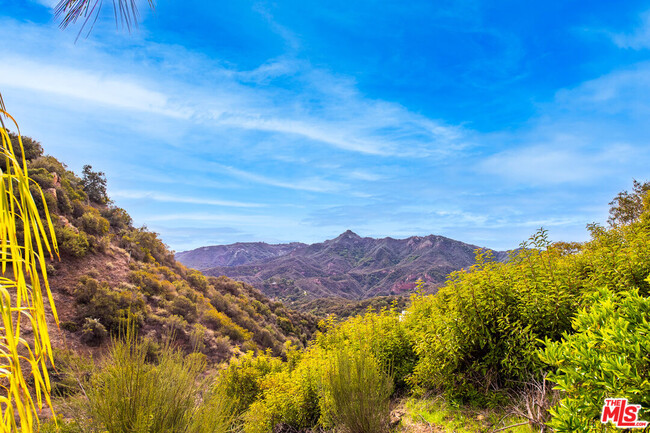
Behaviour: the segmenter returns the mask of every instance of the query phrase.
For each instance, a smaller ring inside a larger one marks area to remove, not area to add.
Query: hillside
[[[271,301],[252,286],[223,277],[208,277],[179,263],[157,234],[134,226],[126,210],[114,206],[106,193],[106,180],[103,173],[92,171],[92,167],[85,166],[83,177],[78,177],[56,158],[44,154],[40,143],[23,136],[30,175],[41,187],[54,225],[61,258],[48,264],[50,282],[61,323],[58,330],[52,320],[50,324],[55,346],[72,348],[78,351],[102,351],[108,341],[108,335],[120,332],[128,321],[134,322],[139,331],[155,346],[173,336],[177,344],[189,350],[199,350],[213,361],[221,361],[240,351],[270,349],[275,355],[282,355],[288,342],[298,347],[304,346],[316,327],[316,317],[288,310],[280,303]],[[32,193],[43,214],[44,208],[40,194],[35,187]]]
[[[176,253],[175,257],[177,260],[189,267],[200,270],[209,268],[226,266],[228,267],[242,265],[264,261],[288,254],[298,248],[306,246],[304,243],[275,244],[269,244],[261,242],[249,243],[238,243],[227,245],[210,246],[202,247],[193,250]]]
[[[475,259],[475,250],[479,247],[440,236],[431,235],[423,237],[416,236],[404,239],[362,237],[349,230],[334,239],[310,245],[288,244],[283,251],[279,245],[256,244],[238,244],[203,248],[177,254],[177,259],[187,265],[201,270],[206,275],[218,276],[223,275],[252,284],[268,296],[292,302],[304,302],[318,298],[339,297],[351,300],[359,300],[377,296],[399,295],[413,292],[416,280],[421,279],[435,287],[440,286],[450,272],[471,266]],[[250,257],[250,262],[243,264],[231,265],[224,262],[234,262],[233,257]],[[508,257],[506,252],[494,252],[495,260],[504,261]],[[208,269],[200,264],[218,261],[225,263]],[[261,252],[278,254],[274,257],[264,257]],[[210,254],[214,254],[214,259],[209,258]]]

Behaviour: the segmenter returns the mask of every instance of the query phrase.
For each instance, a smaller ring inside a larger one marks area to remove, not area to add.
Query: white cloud
[[[4,88],[15,88],[61,96],[60,103],[74,108],[74,98],[114,108],[116,112],[132,110],[185,120],[220,130],[236,129],[285,136],[290,140],[297,139],[312,146],[323,145],[349,152],[378,156],[394,156],[411,158],[446,157],[466,146],[466,132],[462,128],[427,118],[393,102],[369,98],[359,92],[354,81],[312,66],[309,62],[285,57],[273,59],[252,71],[237,70],[180,47],[129,40],[133,49],[117,50],[95,40],[83,42],[84,46],[73,46],[68,35],[53,27],[44,27],[4,20],[0,29],[0,37],[7,41],[15,34],[28,34],[27,39],[11,46],[0,56],[3,66],[0,76],[0,85]],[[133,56],[149,56],[150,61],[134,63]],[[51,40],[49,51],[43,52],[42,40]],[[121,44],[120,38],[109,43]],[[284,83],[284,87],[277,85],[278,79]]]
[[[175,109],[169,105],[169,97],[159,92],[150,90],[129,77],[121,76],[112,76],[89,70],[83,70],[28,60],[18,57],[2,57],[0,62],[3,66],[0,75],[0,85],[19,88],[33,91],[51,93],[67,98],[81,99],[116,108],[143,111],[179,118],[187,118],[189,113],[185,110]]]
[[[550,141],[545,144],[538,144],[505,151],[491,156],[483,160],[479,165],[479,170],[487,174],[494,175],[507,179],[516,183],[532,186],[561,184],[568,183],[586,183],[605,178],[621,171],[624,166],[635,158],[635,149],[629,145],[618,143],[613,143],[603,148],[572,147],[572,143],[565,143],[561,137],[556,141]]]
[[[280,180],[276,178],[262,175],[220,164],[212,163],[210,166],[221,172],[227,173],[238,178],[261,184],[289,189],[314,192],[333,192],[343,189],[345,186],[337,182],[330,181],[317,177],[295,180]]]
[[[147,199],[160,202],[181,203],[205,205],[230,207],[251,208],[265,207],[267,205],[256,203],[248,203],[236,201],[220,200],[205,198],[199,198],[165,194],[149,191],[125,190],[111,191],[111,197],[117,198],[134,199]]]

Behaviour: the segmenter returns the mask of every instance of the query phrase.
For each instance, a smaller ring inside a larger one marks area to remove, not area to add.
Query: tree
[[[82,182],[83,188],[87,195],[90,201],[100,204],[107,204],[109,200],[106,189],[106,180],[105,173],[101,172],[96,172],[92,170],[92,166],[88,165],[84,165]]]
[[[641,183],[633,179],[633,192],[624,191],[620,193],[609,203],[610,207],[608,223],[612,226],[619,225],[627,225],[638,219],[644,211],[644,201],[650,190],[650,182]]]

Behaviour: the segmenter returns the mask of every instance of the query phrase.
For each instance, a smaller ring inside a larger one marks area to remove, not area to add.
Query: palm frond
[[[52,350],[47,325],[43,292],[46,292],[53,317],[58,325],[55,308],[47,277],[46,255],[58,254],[56,239],[46,201],[43,201],[43,218],[41,217],[31,191],[40,194],[43,200],[42,190],[37,185],[31,186],[25,154],[17,122],[4,109],[0,113],[0,188],[0,384],[0,432],[18,431],[31,432],[38,423],[38,411],[43,407],[43,396],[48,406],[52,408],[50,397],[51,386],[47,370],[47,360],[53,363]],[[16,129],[18,142],[13,142],[2,120],[3,115]],[[26,326],[31,329],[29,342],[21,332]],[[15,146],[22,151],[16,152]]]
[[[60,27],[64,29],[80,20],[82,21],[81,28],[79,34],[81,34],[86,27],[88,30],[87,36],[91,32],[100,14],[103,4],[103,0],[61,0],[55,8],[55,18],[60,20]],[[116,27],[120,27],[120,22],[128,31],[137,26],[139,18],[139,13],[136,0],[112,0],[112,5],[115,17]],[[147,0],[150,7],[154,8],[154,0]]]

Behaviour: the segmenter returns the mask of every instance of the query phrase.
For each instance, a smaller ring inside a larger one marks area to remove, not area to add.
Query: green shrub
[[[241,342],[252,339],[252,333],[249,331],[236,324],[231,321],[231,322],[225,325],[222,332],[232,340],[237,342]]]
[[[255,356],[253,352],[249,352],[237,358],[232,358],[226,368],[222,370],[218,378],[218,387],[228,399],[232,401],[234,413],[239,415],[245,412],[250,406],[255,401],[260,397],[262,390],[262,385],[264,380],[269,374],[281,371],[283,367],[280,359],[271,357],[265,354]]]
[[[72,208],[73,206],[72,216],[75,218],[80,218],[85,212],[87,207],[86,207],[80,199],[76,199],[72,201]]]
[[[183,332],[188,325],[187,321],[183,317],[173,314],[167,317],[162,320],[164,329],[165,329],[168,335],[174,337],[178,335],[179,333]]]
[[[294,328],[292,323],[288,318],[284,317],[278,317],[277,320],[277,324],[280,329],[286,334],[294,333]]]
[[[111,227],[119,232],[126,230],[132,227],[132,219],[128,213],[123,208],[115,207],[109,207],[102,211],[102,216],[108,220]]]
[[[382,371],[372,356],[357,349],[351,348],[343,348],[336,352],[326,378],[327,391],[331,397],[331,411],[330,415],[335,425],[345,432],[352,433],[377,433],[388,432],[390,416],[390,399],[393,389],[393,382],[389,375]]]
[[[53,176],[52,174],[48,172],[45,168],[37,168],[29,171],[29,175],[43,190],[54,187]]]
[[[60,328],[70,332],[76,332],[80,329],[79,328],[78,324],[73,321],[64,321],[60,323]]]
[[[99,211],[93,208],[88,208],[86,212],[82,215],[79,222],[80,222],[81,227],[86,233],[99,236],[105,235],[109,229],[109,221],[106,219],[100,216]]]
[[[65,190],[57,187],[57,207],[60,212],[65,215],[71,215],[73,212],[73,207],[72,202],[69,197]]]
[[[183,296],[176,296],[172,301],[170,309],[170,313],[183,317],[187,322],[192,323],[196,321],[198,313],[197,312],[197,305],[189,299]]]
[[[565,333],[562,342],[548,342],[541,356],[544,361],[556,369],[554,374],[549,375],[549,379],[557,384],[557,388],[564,392],[564,397],[558,406],[551,411],[553,417],[550,425],[558,432],[589,432],[599,430],[602,426],[600,422],[601,409],[607,398],[627,398],[631,404],[640,404],[643,409],[639,414],[639,420],[650,421],[650,298],[641,297],[636,289],[616,294],[608,290],[603,290],[592,297],[593,307],[582,309],[573,322],[575,334]]]
[[[87,345],[92,346],[98,346],[102,344],[108,335],[108,333],[106,329],[98,319],[89,318],[85,318],[81,333],[81,342]]]
[[[133,291],[129,287],[123,286],[112,288],[105,282],[100,283],[96,279],[85,276],[80,279],[74,293],[78,306],[78,314],[81,319],[91,318],[97,319],[110,331],[116,333],[122,331],[127,322],[133,322],[135,327],[140,327],[144,322],[147,309],[142,295]]]
[[[392,372],[396,390],[402,390],[406,388],[406,383],[412,374],[418,358],[414,350],[411,336],[400,312],[394,309],[384,309],[378,313],[370,310],[365,314],[356,316],[334,326],[332,319],[322,325],[328,331],[316,336],[316,342],[322,347],[330,351],[337,350],[341,347],[350,343],[359,345],[359,349],[372,355],[379,362],[381,369]],[[359,336],[364,336],[363,340],[359,340]]]
[[[161,280],[157,275],[146,270],[137,270],[130,272],[128,277],[130,282],[138,287],[144,293],[149,296],[162,295],[166,295],[173,291],[174,289],[173,285],[166,281]]]
[[[141,227],[143,228],[126,230],[123,234],[120,242],[120,246],[128,251],[134,259],[140,261],[148,263],[156,263],[168,266],[172,266],[176,263],[173,255],[165,244],[159,239],[157,233],[149,232],[146,227]]]
[[[20,137],[20,141],[18,135],[10,132],[9,135],[15,153],[18,160],[21,160],[23,156],[23,150],[26,161],[31,161],[42,156],[43,152],[43,149],[40,143],[29,137],[24,136]],[[22,142],[22,149],[19,143]]]
[[[537,354],[541,339],[559,340],[563,332],[570,330],[571,320],[581,302],[583,283],[580,279],[573,260],[565,259],[547,242],[545,232],[541,231],[533,239],[532,248],[526,246],[507,264],[494,262],[484,253],[477,253],[477,263],[466,272],[452,272],[446,285],[436,295],[415,296],[404,318],[407,325],[419,359],[410,382],[418,388],[443,391],[453,398],[475,401],[482,404],[499,403],[500,395],[493,390],[516,388],[541,369],[541,364]]]
[[[229,319],[226,315],[214,309],[210,309],[204,313],[202,319],[205,324],[211,329],[216,330],[214,331],[219,331]]]
[[[64,254],[79,258],[84,256],[88,253],[90,246],[87,236],[84,232],[77,233],[74,229],[68,226],[55,225],[55,232],[60,251]]]
[[[207,278],[203,274],[195,270],[193,270],[187,273],[186,279],[193,287],[203,293],[206,293],[209,285]]]

